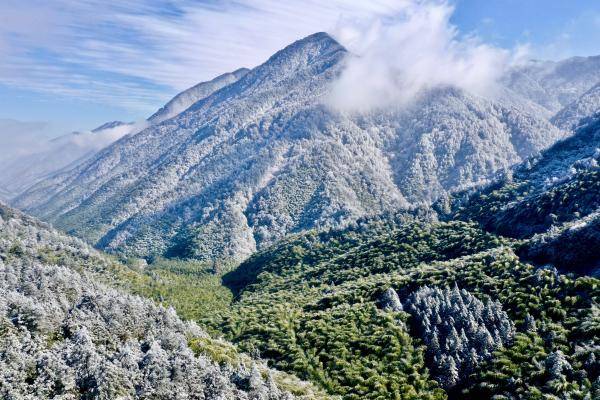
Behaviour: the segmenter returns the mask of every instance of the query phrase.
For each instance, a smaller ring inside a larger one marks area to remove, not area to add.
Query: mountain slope
[[[551,118],[551,122],[560,128],[567,130],[575,129],[583,119],[594,116],[594,114],[600,113],[600,82],[593,87],[576,100],[568,105]]]
[[[541,398],[595,398],[600,388],[598,377],[599,279],[560,274],[550,269],[539,269],[521,260],[514,250],[518,243],[483,231],[474,224],[454,221],[445,223],[427,222],[405,217],[396,220],[386,217],[362,220],[342,231],[334,230],[293,235],[255,254],[224,277],[224,283],[238,293],[229,314],[214,316],[214,325],[242,348],[257,349],[277,367],[311,380],[345,399],[413,398],[418,399],[518,399],[535,392]]]
[[[325,33],[310,36],[287,47],[238,80],[193,105],[180,115],[116,143],[73,170],[38,185],[15,200],[16,205],[104,248],[137,255],[159,254],[203,258],[244,258],[257,248],[274,242],[289,232],[296,232],[316,226],[341,226],[358,217],[432,201],[445,192],[471,186],[550,145],[563,134],[548,122],[507,106],[451,88],[439,88],[424,96],[411,107],[361,115],[344,114],[330,108],[324,103],[332,82],[343,69],[346,50]]]
[[[297,397],[280,388],[280,382],[298,393],[298,398],[322,398],[307,385],[268,369],[265,365],[239,353],[227,342],[212,339],[194,323],[181,321],[173,310],[157,306],[148,300],[126,294],[97,283],[97,279],[109,277],[111,269],[126,269],[76,239],[60,234],[50,227],[0,204],[0,396],[7,399],[24,398],[48,399],[52,398],[211,399],[289,399]]]
[[[580,127],[574,135],[556,144],[537,157],[517,167],[509,177],[483,190],[473,193],[457,194],[450,217],[477,221],[486,229],[510,237],[527,239],[522,249],[522,254],[540,263],[551,263],[570,271],[597,274],[600,270],[600,256],[596,250],[600,244],[600,171],[598,167],[600,156],[600,119],[588,119],[587,123]]]
[[[542,106],[548,112],[547,116],[550,117],[568,105],[600,81],[600,55],[590,57],[575,57],[556,62],[546,61],[533,61],[523,66],[517,67],[508,73],[503,82],[506,86],[523,98],[527,99]]]
[[[209,81],[200,83],[178,94],[155,113],[147,119],[151,124],[156,124],[173,117],[179,114],[198,101],[209,96],[211,94],[230,84],[235,82],[245,75],[249,70],[244,67],[232,72],[223,74]]]
[[[137,132],[150,124],[157,124],[180,113],[196,102],[206,97],[225,86],[236,81],[249,70],[243,68],[230,73],[221,75],[208,82],[203,82],[177,95],[149,118],[147,123],[126,123],[119,121],[113,121],[107,122],[93,129],[89,132],[74,132],[52,139],[35,152],[14,158],[0,165],[0,185],[4,191],[0,196],[6,199],[12,199],[34,184],[46,179],[64,170],[69,170],[89,159],[100,150],[123,136]]]

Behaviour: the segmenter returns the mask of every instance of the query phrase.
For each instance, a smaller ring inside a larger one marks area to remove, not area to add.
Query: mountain
[[[41,138],[41,143],[37,143],[37,148],[32,152],[8,158],[0,166],[0,185],[6,190],[6,199],[12,199],[29,187],[64,169],[68,169],[88,158],[104,147],[121,137],[140,129],[138,125],[114,121],[102,125],[89,132],[74,132],[45,141]]]
[[[576,129],[579,123],[587,117],[591,117],[595,114],[600,113],[600,81],[596,85],[586,92],[576,100],[569,104],[555,115],[551,120],[552,123],[562,129],[569,130]]]
[[[0,186],[2,190],[0,197],[7,200],[11,200],[36,183],[40,182],[64,170],[69,170],[91,157],[100,150],[123,136],[137,132],[150,124],[157,124],[180,113],[194,103],[242,77],[248,70],[242,68],[231,73],[223,74],[210,81],[201,83],[177,95],[158,111],[148,118],[147,123],[127,123],[120,121],[113,121],[107,122],[93,129],[89,132],[73,132],[50,140],[44,144],[39,144],[35,151],[16,157],[11,157],[0,165]]]
[[[91,132],[95,133],[103,131],[103,130],[115,128],[127,125],[131,125],[134,123],[127,123],[120,121],[109,121],[93,129],[92,130]]]
[[[591,57],[574,57],[557,62],[549,61],[531,61],[525,65],[513,68],[503,80],[504,85],[523,98],[531,101],[543,107],[547,112],[549,118],[577,99],[592,87],[600,82],[600,55]]]
[[[209,81],[200,83],[178,94],[155,113],[147,119],[151,123],[156,124],[173,117],[179,114],[198,101],[207,97],[213,93],[226,86],[237,81],[245,75],[249,70],[244,67],[232,72],[223,74]]]
[[[600,274],[600,255],[597,250],[600,245],[600,142],[600,116],[583,121],[573,136],[558,142],[540,155],[518,166],[506,177],[485,189],[455,195],[450,218],[477,221],[484,229],[509,237],[520,239],[524,241],[520,250],[521,255],[540,264],[552,264],[564,270],[595,275]]]
[[[103,248],[139,256],[158,255],[204,258],[231,258],[238,260],[290,233],[320,226],[342,226],[357,217],[430,203],[445,193],[476,185],[555,142],[565,134],[545,120],[506,104],[484,99],[451,87],[437,88],[421,96],[411,108],[397,108],[357,115],[337,111],[326,103],[331,84],[343,70],[347,51],[326,33],[318,33],[293,43],[234,82],[200,100],[179,115],[119,141],[73,169],[36,185],[15,200],[15,205]]]
[[[172,308],[167,309],[150,301],[106,286],[101,280],[112,281],[135,273],[89,247],[80,240],[62,234],[42,223],[0,204],[0,397],[7,399],[25,398],[48,399],[102,398],[155,399],[179,398],[194,399],[309,399],[324,398],[308,384],[268,368],[265,364],[242,354],[225,341],[213,339],[194,323],[182,321]],[[283,389],[282,385],[294,391],[296,396]]]

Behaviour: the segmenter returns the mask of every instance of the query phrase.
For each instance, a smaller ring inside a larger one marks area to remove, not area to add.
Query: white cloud
[[[0,173],[0,195],[8,196],[16,194],[49,174],[60,170],[86,158],[126,135],[135,133],[149,125],[146,121],[134,124],[128,124],[90,132],[71,132],[58,137],[48,138],[48,132],[49,124],[41,122],[24,122],[0,119]]]
[[[0,70],[0,83],[106,103],[110,102],[150,112],[176,92],[225,72],[244,66],[252,67],[264,61],[276,51],[295,40],[318,31],[331,30],[341,18],[376,18],[395,13],[403,7],[405,0],[376,0],[367,2],[342,0],[319,1],[315,0],[231,0],[218,2],[135,0],[108,2],[101,0],[5,0],[0,5],[0,56],[3,60]]]
[[[131,124],[126,124],[110,128],[103,129],[95,132],[84,132],[78,135],[70,135],[68,141],[82,149],[93,150],[97,151],[105,147],[126,135],[133,133],[139,132],[145,128],[150,124],[145,120]]]
[[[349,59],[345,70],[335,86],[329,102],[336,107],[351,111],[365,111],[375,108],[391,106],[402,106],[416,98],[423,90],[442,85],[452,85],[476,94],[489,95],[493,93],[496,82],[513,59],[509,51],[484,44],[475,36],[461,37],[456,28],[449,22],[454,8],[444,1],[412,1],[403,3],[402,9],[396,14],[373,20],[369,23],[357,22],[350,24],[345,22],[340,25],[337,35],[357,56]]]
[[[64,133],[60,136],[56,136],[57,128],[46,122],[27,122],[8,119],[0,119],[0,160],[0,165],[5,165],[20,159],[29,159],[28,156],[65,152],[76,154],[84,154],[91,151],[97,151],[128,134],[138,132],[148,126],[147,120],[135,123],[122,125],[93,132],[87,131],[76,133]],[[68,159],[74,158],[72,154],[62,154]]]

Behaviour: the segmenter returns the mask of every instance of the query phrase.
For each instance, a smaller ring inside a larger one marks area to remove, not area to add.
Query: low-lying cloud
[[[124,136],[131,133],[138,132],[148,126],[147,121],[116,126],[94,132],[88,131],[75,132],[52,138],[52,132],[56,130],[49,122],[27,122],[8,119],[0,119],[0,155],[0,163],[6,163],[21,158],[51,152],[57,152],[65,148],[78,149],[82,152],[89,151],[96,151],[103,148]],[[62,154],[68,157],[70,154]]]
[[[449,3],[441,1],[405,1],[402,10],[395,15],[366,22],[341,21],[335,34],[336,38],[354,54],[348,58],[346,68],[335,84],[329,100],[334,107],[348,111],[366,111],[376,108],[405,105],[415,99],[425,90],[440,86],[454,86],[476,94],[489,95],[495,91],[496,83],[512,60],[511,52],[485,44],[474,36],[461,36],[456,27],[451,24],[450,19],[454,9]]]
[[[126,135],[137,133],[149,124],[145,121],[139,123],[125,124],[94,131],[74,132],[50,139],[44,134],[47,123],[33,123],[10,120],[0,120],[0,140],[2,144],[0,148],[0,197],[11,198],[37,182],[65,168],[69,168]]]
[[[0,119],[0,163],[8,159],[33,153],[39,150],[46,141],[50,139],[48,132],[50,130],[49,123],[38,121],[25,122],[11,119]]]
[[[116,141],[126,135],[139,132],[149,126],[148,121],[141,121],[136,123],[125,124],[93,132],[85,132],[81,134],[75,135],[70,139],[73,144],[82,148],[88,148],[94,150],[99,150]]]

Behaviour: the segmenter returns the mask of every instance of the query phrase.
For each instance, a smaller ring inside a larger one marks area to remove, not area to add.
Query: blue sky
[[[262,62],[274,52],[296,39],[317,31],[340,32],[344,25],[389,19],[403,10],[407,3],[419,3],[425,6],[433,1],[398,0],[347,1],[287,0],[283,2],[272,0],[122,0],[113,2],[102,0],[3,0],[0,4],[0,93],[0,119],[49,122],[52,135],[78,129],[90,129],[106,121],[116,119],[132,121],[147,117],[176,93],[198,82],[243,66],[252,67]],[[526,48],[529,58],[560,59],[576,55],[584,56],[600,54],[600,0],[456,0],[449,3],[455,8],[451,21],[461,35],[472,36],[484,43],[512,51],[516,48]]]

